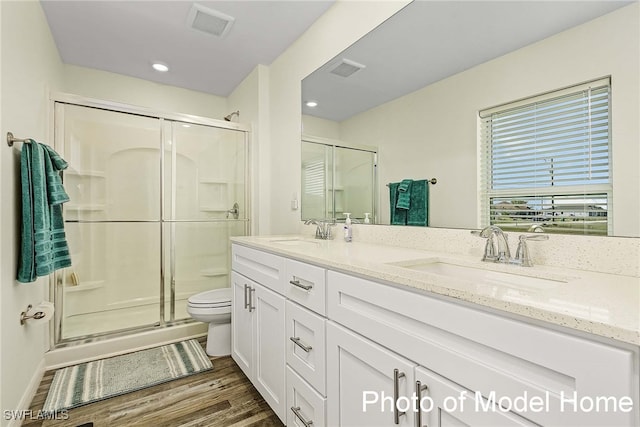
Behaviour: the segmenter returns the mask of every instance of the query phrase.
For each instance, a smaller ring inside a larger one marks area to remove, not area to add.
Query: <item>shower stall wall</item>
[[[54,345],[58,346],[103,336],[177,324],[187,320],[186,301],[189,296],[202,291],[229,286],[229,237],[248,233],[248,130],[237,124],[179,115],[161,116],[130,108],[119,111],[90,103],[55,102],[55,147],[70,164],[63,177],[65,187],[71,199],[64,207],[65,226],[72,257],[72,267],[55,273],[52,291],[56,307]]]

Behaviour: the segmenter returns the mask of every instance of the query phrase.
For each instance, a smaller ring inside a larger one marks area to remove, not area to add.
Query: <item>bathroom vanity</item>
[[[232,325],[232,356],[286,425],[312,426],[481,426],[639,426],[639,362],[640,326],[638,320],[638,277],[541,266],[529,268],[482,263],[474,256],[411,249],[358,242],[322,241],[300,236],[232,238],[233,298]]]

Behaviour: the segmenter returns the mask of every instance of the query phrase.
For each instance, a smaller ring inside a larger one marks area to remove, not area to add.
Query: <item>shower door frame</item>
[[[78,345],[99,340],[120,337],[186,323],[193,323],[193,319],[172,320],[175,307],[175,293],[174,278],[170,276],[170,310],[172,314],[169,321],[165,320],[165,307],[166,303],[165,284],[166,273],[165,260],[165,221],[172,229],[179,220],[165,220],[165,176],[165,144],[169,136],[165,131],[167,121],[198,125],[241,132],[244,134],[244,203],[246,214],[246,219],[215,220],[210,222],[239,221],[244,222],[244,235],[249,235],[251,231],[251,149],[250,151],[251,127],[243,124],[188,114],[165,112],[144,107],[64,93],[52,93],[50,97],[50,120],[54,145],[64,140],[57,125],[55,106],[58,103],[150,118],[159,119],[160,133],[159,149],[160,175],[160,216],[157,222],[160,226],[160,267],[159,320],[153,324],[127,328],[69,338],[62,338],[62,307],[57,307],[60,301],[64,304],[62,296],[62,269],[49,275],[49,295],[56,308],[53,322],[50,322],[49,339],[51,349]],[[170,251],[170,275],[173,270],[172,266],[175,262],[175,250],[173,241]],[[64,157],[64,150],[59,150],[60,154]],[[92,221],[97,223],[114,221]]]

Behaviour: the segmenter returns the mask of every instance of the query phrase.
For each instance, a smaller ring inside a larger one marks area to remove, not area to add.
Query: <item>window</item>
[[[484,226],[491,224],[509,230],[601,235],[608,235],[611,227],[610,134],[610,80],[607,78],[489,109],[480,112],[481,164],[481,221]]]

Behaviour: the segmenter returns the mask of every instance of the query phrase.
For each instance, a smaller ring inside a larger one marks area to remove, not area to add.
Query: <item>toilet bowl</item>
[[[223,356],[230,355],[231,351],[231,288],[223,288],[199,293],[188,298],[187,311],[193,319],[209,324],[206,348],[207,354],[211,356]]]

